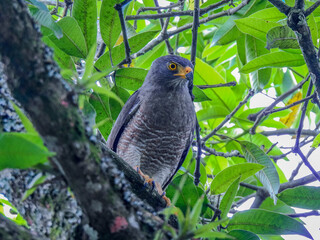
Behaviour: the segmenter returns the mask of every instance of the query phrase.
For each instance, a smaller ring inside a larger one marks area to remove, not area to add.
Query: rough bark
[[[161,219],[155,215],[155,210],[164,206],[159,195],[141,189],[142,181],[130,167],[124,175],[122,170],[128,168],[107,149],[98,147],[100,143],[83,120],[77,105],[77,96],[72,87],[61,78],[58,67],[52,59],[52,51],[41,42],[38,28],[29,15],[23,1],[19,0],[1,0],[0,5],[1,12],[0,19],[2,25],[0,29],[0,56],[4,66],[4,71],[8,78],[7,82],[15,99],[19,101],[30,117],[34,125],[42,137],[49,150],[57,154],[49,160],[67,182],[74,194],[76,199],[84,214],[84,221],[90,224],[83,228],[89,233],[96,235],[101,239],[125,239],[128,235],[132,239],[151,239],[163,223]],[[146,199],[153,207],[141,200],[132,190],[133,185],[139,197]],[[132,185],[125,178],[135,179]],[[148,201],[155,198],[159,201]]]

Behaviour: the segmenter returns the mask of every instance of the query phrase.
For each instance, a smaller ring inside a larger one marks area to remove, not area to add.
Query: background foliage
[[[312,239],[299,216],[319,215],[320,187],[304,186],[316,180],[316,174],[310,174],[308,179],[294,179],[302,163],[298,165],[295,175],[288,179],[278,165],[278,161],[290,161],[291,154],[312,141],[312,149],[308,144],[307,159],[319,144],[318,129],[320,116],[316,98],[308,92],[309,71],[295,34],[287,25],[286,16],[267,0],[231,1],[206,0],[200,2],[200,17],[194,74],[194,85],[195,105],[201,131],[202,151],[200,184],[196,187],[193,182],[196,146],[190,151],[186,160],[166,191],[176,208],[164,209],[164,215],[176,214],[179,225],[177,232],[168,224],[154,236],[160,240],[164,231],[169,231],[174,239],[202,238],[208,239],[283,239],[280,235],[297,234]],[[192,47],[192,32],[194,1],[172,0],[160,2],[164,8],[156,8],[157,0],[132,0],[123,6],[130,53],[130,59],[127,54],[118,13],[114,6],[121,0],[74,0],[72,11],[63,5],[56,7],[54,3],[29,0],[28,5],[31,15],[41,25],[42,41],[53,49],[55,59],[65,80],[80,94],[79,107],[92,128],[99,131],[106,139],[123,105],[134,91],[141,86],[153,60],[172,52],[189,59]],[[45,147],[41,138],[21,109],[13,105],[24,126],[25,133],[0,133],[0,170],[7,168],[37,168],[40,173],[49,167],[47,158],[55,155]],[[275,143],[271,136],[287,134],[294,136],[304,117],[312,130],[303,132],[303,137],[298,138],[295,150],[282,148],[282,143]],[[320,35],[320,11],[317,7],[307,18],[313,45],[317,48]],[[24,219],[7,200],[0,200],[0,212],[4,214],[4,206],[11,208],[17,217],[13,217],[18,224],[27,225]],[[46,174],[36,175],[24,198],[31,196],[38,185],[46,181]],[[262,107],[253,107],[261,95],[269,96],[272,104]],[[251,207],[244,211],[236,210],[250,198],[255,199]],[[294,207],[306,209],[305,215],[295,214]],[[170,15],[160,23],[159,19],[152,19],[163,13]],[[307,103],[313,98],[302,114],[299,103]],[[285,0],[286,5],[294,6],[294,0]],[[313,5],[313,1],[305,1],[306,8]],[[227,84],[220,87],[216,84]]]

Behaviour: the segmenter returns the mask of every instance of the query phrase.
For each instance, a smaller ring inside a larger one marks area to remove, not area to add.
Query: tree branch
[[[303,213],[290,214],[286,216],[288,216],[294,218],[306,217],[313,216],[320,216],[320,215],[319,211],[315,210],[314,210],[312,211],[311,211]]]
[[[319,5],[320,7],[320,1],[319,0],[316,2],[310,7],[305,11],[305,15],[306,17],[310,15]]]
[[[237,83],[234,81],[231,82],[218,84],[210,85],[196,85],[198,88],[203,89],[213,88],[224,87],[236,86]]]
[[[274,5],[274,6],[278,8],[278,10],[286,15],[288,14],[291,8],[282,1],[280,0],[270,0],[268,1]]]
[[[251,135],[252,134],[255,134],[255,130],[259,124],[262,118],[266,115],[265,113],[269,111],[275,107],[278,103],[287,97],[298,89],[302,88],[303,84],[307,81],[309,80],[310,76],[309,74],[308,77],[304,80],[302,81],[294,87],[280,96],[271,104],[270,105],[259,112],[254,114],[250,114],[248,117],[249,120],[254,121],[255,121],[253,126],[250,130]]]
[[[254,95],[254,91],[250,89],[248,94],[243,101],[241,101],[235,109],[229,114],[225,117],[225,118],[215,129],[202,139],[202,142],[205,142],[211,137],[220,129],[230,120],[233,115],[245,104],[246,104],[250,97]]]
[[[191,23],[185,25],[174,30],[168,31],[166,36],[160,35],[151,41],[143,48],[136,53],[132,55],[131,54],[131,59],[137,58],[138,57],[153,49],[156,46],[166,39],[167,39],[181,32],[191,28],[193,24]],[[246,5],[248,4],[249,0],[244,0],[236,7],[235,8],[224,11],[222,11],[216,14],[213,14],[205,18],[199,20],[199,24],[203,24],[219,17],[231,15],[238,11]]]
[[[129,65],[131,64],[130,49],[130,48],[127,35],[126,27],[124,18],[123,14],[122,9],[123,6],[131,1],[132,0],[127,0],[123,2],[115,5],[114,7],[118,12],[119,17],[121,25],[122,32],[124,45],[125,47],[125,51],[126,57],[125,61],[123,61],[118,65],[120,66],[124,64],[128,64]]]
[[[265,136],[270,136],[274,135],[278,136],[283,135],[296,135],[298,130],[299,129],[278,129],[280,130],[267,131],[263,131],[259,133]],[[301,130],[302,135],[313,136],[317,136],[320,132],[320,131],[310,130],[303,129],[302,132]]]

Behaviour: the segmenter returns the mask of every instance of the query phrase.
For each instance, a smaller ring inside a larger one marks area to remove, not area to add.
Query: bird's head
[[[193,67],[192,63],[188,60],[179,56],[171,55],[167,55],[157,59],[153,62],[151,67],[145,80],[145,84],[158,85],[171,88],[175,88],[187,86],[192,88],[193,74]]]

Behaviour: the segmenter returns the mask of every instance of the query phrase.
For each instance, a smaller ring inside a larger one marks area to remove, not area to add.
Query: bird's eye
[[[168,64],[168,69],[173,71],[177,69],[177,64],[172,62]]]

